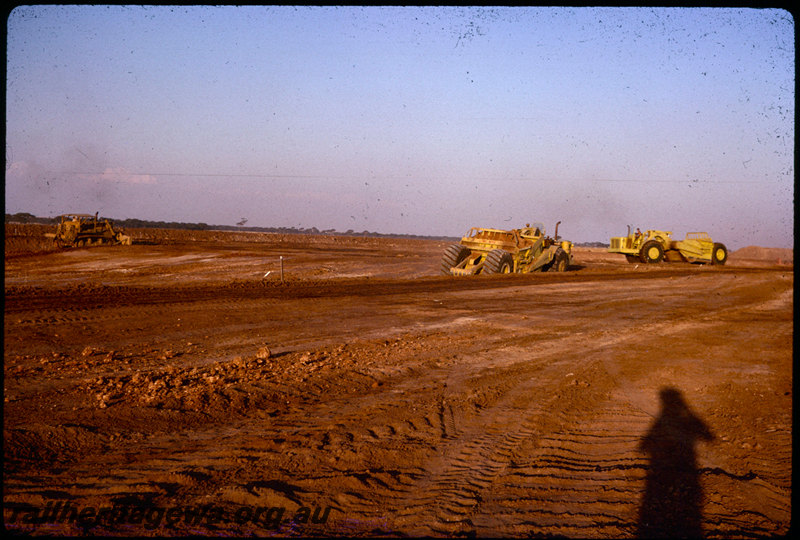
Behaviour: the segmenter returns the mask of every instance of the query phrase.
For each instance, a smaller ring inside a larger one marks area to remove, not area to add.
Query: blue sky
[[[575,242],[602,241],[626,231],[626,225],[671,230],[679,237],[690,231],[706,231],[733,249],[750,245],[792,248],[794,220],[794,20],[788,12],[775,9],[680,8],[303,7],[20,6],[7,19],[6,154],[6,213],[27,212],[42,216],[84,211],[114,217],[233,225],[246,217],[249,225],[459,236],[471,226],[513,228],[537,220]]]

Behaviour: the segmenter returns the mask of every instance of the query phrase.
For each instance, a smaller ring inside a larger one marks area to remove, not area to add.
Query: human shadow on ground
[[[650,455],[644,495],[639,511],[637,536],[641,538],[699,538],[703,536],[702,520],[703,494],[697,467],[695,447],[698,441],[712,441],[714,436],[706,424],[692,412],[679,390],[667,386],[660,391],[661,411],[640,443],[639,449]]]

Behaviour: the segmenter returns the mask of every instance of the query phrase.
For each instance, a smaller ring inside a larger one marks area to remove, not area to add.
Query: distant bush
[[[57,223],[55,218],[44,218],[35,216],[29,213],[23,213],[5,214],[5,223],[26,223],[53,224]]]

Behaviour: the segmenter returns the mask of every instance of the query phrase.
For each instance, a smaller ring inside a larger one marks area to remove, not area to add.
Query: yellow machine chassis
[[[496,273],[523,273],[541,270],[554,260],[559,250],[566,254],[566,266],[570,265],[572,243],[567,241],[557,242],[544,235],[543,227],[526,225],[526,228],[507,230],[473,227],[461,239],[460,245],[470,252],[465,258],[445,271],[457,276],[466,276],[482,273],[487,266],[487,261],[493,266],[497,266]]]
[[[623,254],[632,262],[639,261],[647,263],[665,261],[674,262],[679,261],[718,264],[724,264],[727,259],[727,250],[723,244],[715,243],[706,232],[687,232],[685,239],[677,241],[671,238],[672,231],[648,230],[644,233],[638,235],[632,234],[622,237],[611,237],[608,252]]]

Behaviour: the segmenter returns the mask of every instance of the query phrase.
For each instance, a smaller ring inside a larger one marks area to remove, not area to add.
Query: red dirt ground
[[[684,264],[637,265],[597,248],[577,248],[569,272],[462,278],[437,275],[446,242],[402,239],[153,230],[132,230],[135,245],[53,251],[40,226],[6,225],[4,352],[4,525],[11,533],[112,535],[555,536],[603,538],[654,536],[756,537],[787,534],[791,520],[793,252],[748,248],[732,254],[725,267]]]

